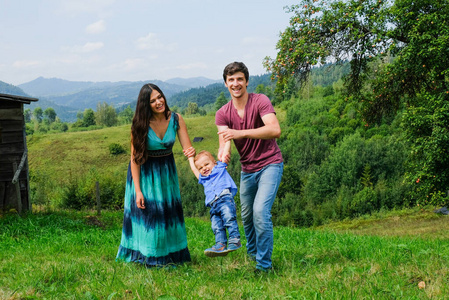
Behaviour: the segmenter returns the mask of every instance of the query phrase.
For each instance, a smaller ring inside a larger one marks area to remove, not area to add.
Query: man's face
[[[237,72],[232,75],[228,75],[226,79],[226,83],[225,84],[233,98],[239,98],[247,94],[247,87],[248,83],[243,73],[241,72]]]

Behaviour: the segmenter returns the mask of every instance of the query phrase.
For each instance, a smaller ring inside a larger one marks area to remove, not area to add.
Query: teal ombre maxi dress
[[[116,259],[128,262],[137,262],[149,266],[161,266],[171,264],[177,264],[190,261],[190,255],[187,245],[187,240],[178,180],[177,172],[172,150],[178,127],[179,129],[178,117],[177,113],[172,113],[166,133],[162,141],[150,127],[147,140],[149,156],[145,163],[141,165],[140,178],[141,189],[145,200],[145,209],[137,208],[135,190],[130,164],[128,170],[125,195],[123,227],[121,241]]]

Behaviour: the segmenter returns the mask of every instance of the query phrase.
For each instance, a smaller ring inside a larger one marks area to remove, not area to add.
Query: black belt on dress
[[[172,154],[172,149],[162,149],[160,150],[148,150],[148,156],[151,157],[160,157],[167,156],[171,154]]]

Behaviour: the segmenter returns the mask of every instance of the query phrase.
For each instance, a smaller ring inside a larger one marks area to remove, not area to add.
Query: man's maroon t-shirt
[[[216,112],[215,123],[218,126],[227,126],[231,129],[241,130],[258,128],[264,126],[262,119],[263,116],[270,113],[276,113],[268,97],[263,94],[258,94],[250,93],[246,105],[243,119],[239,116],[237,111],[233,105],[231,100]],[[283,161],[282,155],[275,139],[239,139],[234,141],[236,148],[240,155],[240,160],[242,167],[242,171],[249,173],[258,171],[269,164],[280,163]]]

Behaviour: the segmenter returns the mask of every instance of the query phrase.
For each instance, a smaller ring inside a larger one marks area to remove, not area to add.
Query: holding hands
[[[188,158],[190,157],[194,157],[196,154],[195,148],[193,148],[193,146],[188,147],[190,148],[183,149],[183,151],[184,155]]]

